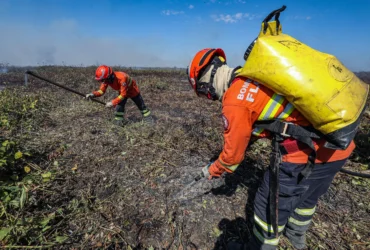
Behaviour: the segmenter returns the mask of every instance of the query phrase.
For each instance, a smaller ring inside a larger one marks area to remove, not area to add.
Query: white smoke
[[[185,67],[188,63],[190,59],[188,55],[181,51],[176,44],[166,41],[162,36],[150,34],[136,37],[130,36],[130,37],[118,35],[106,36],[97,36],[82,35],[81,29],[76,21],[72,19],[61,19],[53,22],[41,28],[28,24],[0,24],[0,29],[5,36],[0,39],[0,48],[7,48],[5,49],[0,49],[0,63],[5,63],[18,66],[43,65],[86,65],[94,65],[102,63],[112,65],[146,67]],[[178,56],[173,56],[175,52]]]
[[[7,73],[8,71],[8,70],[5,66],[1,66],[0,64],[0,73]]]

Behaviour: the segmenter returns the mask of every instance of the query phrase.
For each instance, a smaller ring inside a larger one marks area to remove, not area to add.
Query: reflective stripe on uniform
[[[278,119],[284,119],[288,118],[291,113],[292,113],[295,108],[291,103],[288,103],[282,112],[278,117]]]
[[[149,115],[152,113],[148,110],[144,110],[142,111],[141,112],[144,117],[150,116]]]
[[[101,90],[96,91],[98,92],[102,95],[105,93]]]
[[[258,136],[265,130],[262,128],[255,128],[252,132],[253,135]]]
[[[267,239],[262,236],[258,231],[256,227],[254,226],[253,228],[253,232],[255,236],[256,236],[258,240],[264,244],[272,245],[277,246],[279,242],[279,238]]]
[[[121,100],[125,98],[124,97],[120,95],[117,97]]]
[[[309,216],[313,215],[315,213],[316,205],[315,207],[307,209],[303,209],[297,208],[294,210],[298,215]]]
[[[118,120],[124,120],[123,116],[115,116],[115,118],[113,119]]]
[[[299,226],[304,226],[310,224],[311,220],[312,219],[305,221],[300,221],[292,217],[289,217],[288,221],[291,223],[292,223]]]
[[[271,98],[267,104],[264,108],[258,119],[259,120],[269,120],[275,117],[278,111],[285,99],[284,98],[284,97],[275,93],[274,94]]]
[[[232,165],[228,165],[223,162],[219,159],[218,160],[222,166],[228,169],[229,169],[234,172],[237,168],[239,165],[239,164]]]
[[[131,86],[132,84],[132,78],[128,76],[127,78],[127,82],[128,86]]]
[[[124,116],[124,112],[115,112],[115,116]]]
[[[295,108],[291,103],[287,103],[287,104],[284,109],[279,115],[280,116],[276,117],[277,114],[284,101],[286,101],[286,99],[282,96],[275,93],[274,94],[271,98],[266,105],[258,118],[258,120],[271,120],[276,118],[280,120],[284,120],[289,117],[289,115],[293,112]],[[265,130],[261,128],[256,127],[252,132],[253,135],[258,136]]]
[[[254,219],[255,223],[259,225],[264,231],[273,233],[273,230],[272,225],[265,222],[261,219],[255,214],[254,215]],[[281,226],[278,226],[278,231],[281,232],[284,230],[285,226],[285,225]]]

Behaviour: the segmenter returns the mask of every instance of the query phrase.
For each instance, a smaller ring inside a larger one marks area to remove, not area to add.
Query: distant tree
[[[360,79],[369,84],[370,84],[370,72],[360,71],[362,72],[357,72],[356,74]]]

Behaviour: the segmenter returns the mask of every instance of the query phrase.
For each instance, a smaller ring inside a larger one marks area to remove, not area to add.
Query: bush
[[[2,138],[0,138],[0,172],[7,172],[14,171],[15,169],[16,163],[21,161],[24,155],[23,154],[18,148],[15,142]]]

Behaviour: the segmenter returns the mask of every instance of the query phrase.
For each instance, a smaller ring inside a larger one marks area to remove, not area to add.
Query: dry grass
[[[32,156],[16,163],[18,171],[26,165],[31,166],[31,172],[27,174],[17,172],[21,179],[10,181],[7,174],[1,183],[19,188],[14,199],[19,199],[23,192],[23,207],[11,210],[2,200],[6,213],[1,213],[1,229],[10,229],[0,242],[4,246],[47,246],[58,249],[86,249],[91,248],[118,249],[222,249],[229,240],[247,241],[251,233],[252,206],[254,195],[267,164],[269,143],[265,141],[256,142],[246,154],[246,159],[236,173],[226,177],[226,185],[186,204],[171,203],[168,198],[177,191],[203,166],[222,149],[222,124],[220,118],[221,105],[216,102],[204,102],[195,96],[186,81],[185,72],[178,70],[124,70],[136,78],[147,106],[151,109],[156,122],[153,127],[140,122],[141,115],[131,100],[127,104],[127,118],[133,122],[121,129],[111,123],[114,112],[99,104],[86,101],[74,94],[31,77],[29,86],[14,85],[23,83],[24,69],[13,68],[9,73],[0,74],[0,83],[10,82],[7,92],[19,100],[27,97],[31,101],[38,100],[31,116],[9,114],[8,120],[17,119],[12,126],[0,127],[0,132],[9,139],[18,142],[21,152],[32,152]],[[365,249],[370,247],[369,181],[338,173],[330,190],[321,200],[308,236],[310,249]],[[99,86],[93,80],[94,68],[60,67],[35,67],[38,74],[84,93],[88,93]],[[356,139],[358,147],[347,165],[354,169],[368,168],[369,155],[369,117],[365,117],[359,134]],[[106,101],[116,95],[110,88],[102,100]],[[291,249],[284,238],[281,245],[285,249]],[[32,218],[34,223],[25,223]],[[32,176],[31,185],[27,179]]]

